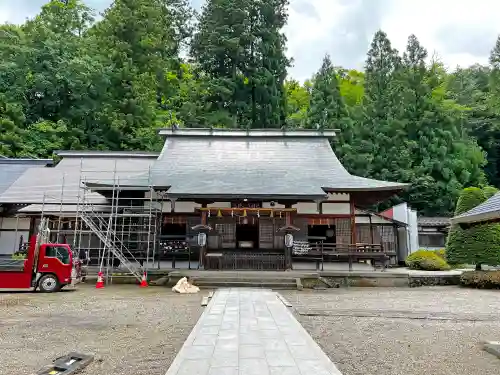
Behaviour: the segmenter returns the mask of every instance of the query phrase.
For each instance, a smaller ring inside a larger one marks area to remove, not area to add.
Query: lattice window
[[[393,252],[396,251],[396,237],[394,232],[394,228],[391,226],[385,225],[381,225],[376,228],[376,231],[379,242],[376,242],[382,244],[385,251],[389,251]]]
[[[226,244],[233,244],[236,240],[236,227],[234,223],[219,223],[215,224],[215,230],[221,239],[223,245]]]
[[[286,220],[283,218],[275,218],[273,219],[274,223],[274,230],[276,234],[274,237],[274,248],[277,249],[283,249],[284,247],[284,235],[282,232],[278,232],[278,230],[284,226],[285,226]]]
[[[340,219],[335,219],[336,241],[336,243],[346,244],[350,244],[351,242],[351,220],[348,218],[338,218]]]
[[[370,229],[370,225],[362,224],[357,224],[356,227],[356,241],[359,243],[366,243],[371,244],[372,242],[371,234]]]
[[[273,248],[274,232],[274,227],[272,219],[268,218],[259,218],[259,246],[262,248]]]

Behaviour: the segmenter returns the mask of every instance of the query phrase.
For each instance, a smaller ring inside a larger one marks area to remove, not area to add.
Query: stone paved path
[[[339,371],[280,300],[274,291],[267,290],[230,288],[218,290],[190,334],[168,371],[166,375],[340,375]]]

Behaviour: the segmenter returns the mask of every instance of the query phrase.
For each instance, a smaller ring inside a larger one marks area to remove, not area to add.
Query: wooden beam
[[[351,195],[350,202],[350,209],[351,229],[351,242],[352,244],[356,244],[357,243],[356,234],[356,227],[355,220],[356,216],[355,213],[355,209],[354,200],[352,196]]]

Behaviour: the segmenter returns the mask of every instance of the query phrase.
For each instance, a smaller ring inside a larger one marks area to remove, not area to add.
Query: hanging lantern
[[[221,211],[219,208],[217,215],[217,217],[222,217],[223,216]]]
[[[273,209],[271,209],[270,214],[270,218],[273,218],[274,217],[274,213]]]
[[[243,210],[243,215],[241,216],[246,217],[247,215],[247,211],[245,210],[247,209]]]
[[[260,210],[257,210],[257,217],[260,218]]]
[[[279,215],[279,217],[282,218],[282,212],[280,210]]]
[[[208,210],[208,217],[211,217],[211,212],[212,211]]]
[[[232,210],[231,213],[231,217],[234,217],[234,210]]]

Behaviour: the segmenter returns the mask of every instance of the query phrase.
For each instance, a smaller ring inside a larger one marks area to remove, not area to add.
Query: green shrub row
[[[500,271],[467,271],[463,272],[460,278],[460,283],[462,286],[481,289],[500,289]]]
[[[478,265],[485,264],[493,266],[500,264],[500,223],[479,223],[468,227],[462,227],[457,224],[452,225],[448,235],[446,247],[446,260],[451,264],[473,264]],[[463,190],[458,200],[455,212],[456,216],[466,212],[480,204],[493,195],[497,190],[491,187],[487,187],[483,189],[472,187]]]

